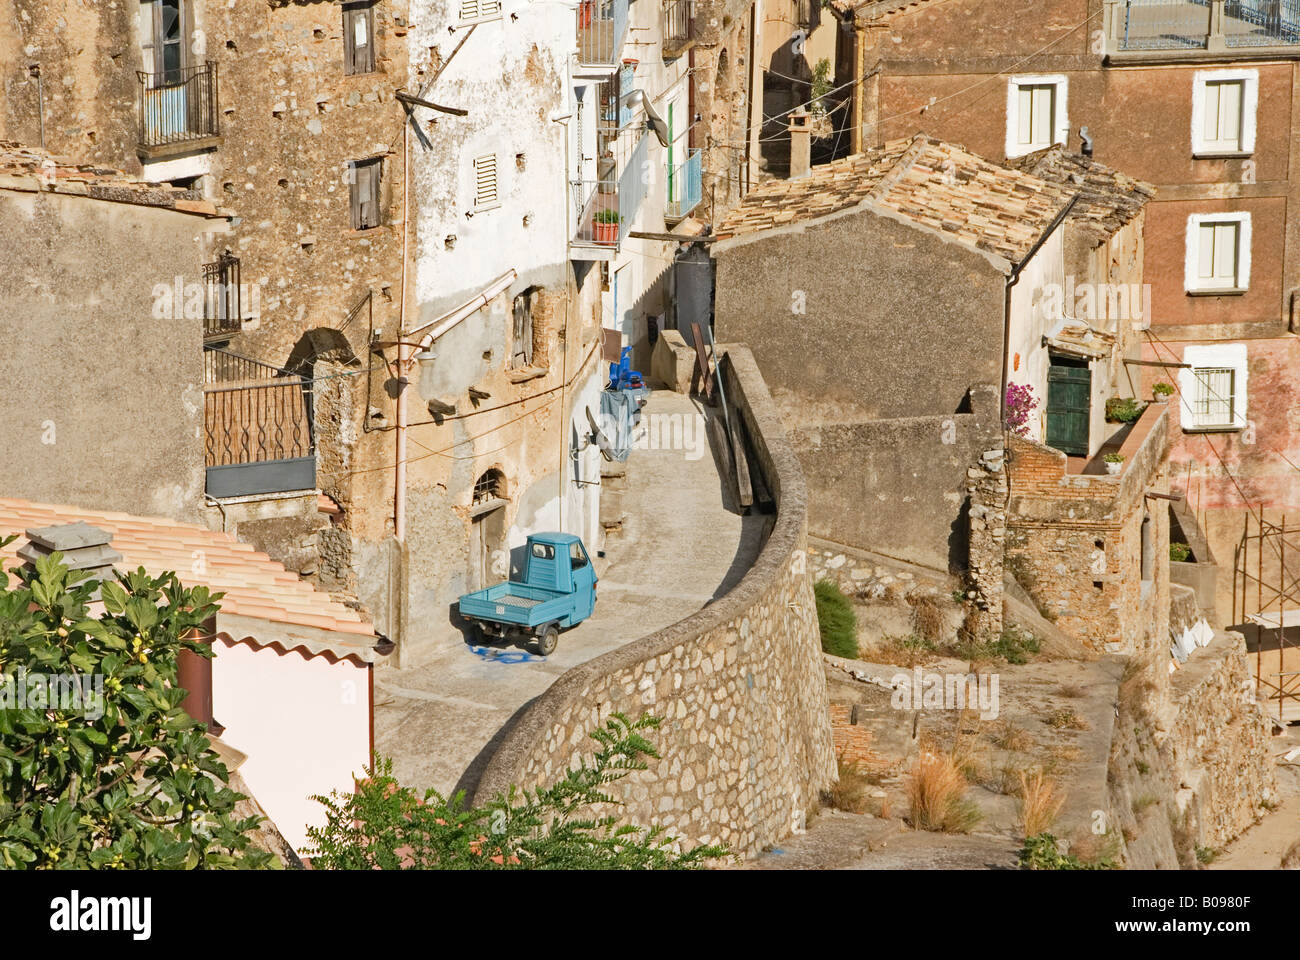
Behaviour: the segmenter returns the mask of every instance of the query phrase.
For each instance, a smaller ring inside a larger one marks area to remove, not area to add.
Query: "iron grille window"
[[[487,471],[478,478],[473,488],[472,503],[476,505],[499,499],[504,499],[504,476],[499,470],[493,469]]]
[[[382,158],[374,158],[368,160],[351,162],[350,167],[350,203],[351,225],[353,229],[360,230],[376,227],[381,224],[381,200]]]
[[[242,317],[240,295],[240,260],[226,253],[219,257],[216,261],[203,265],[203,273],[205,293],[204,310],[204,337],[221,337],[239,331]]]
[[[343,7],[345,74],[350,75],[372,73],[376,68],[374,33],[374,5],[370,2],[362,3],[345,3]]]
[[[1193,411],[1197,428],[1232,427],[1235,419],[1235,370],[1231,368],[1195,368],[1196,392],[1193,402]]]

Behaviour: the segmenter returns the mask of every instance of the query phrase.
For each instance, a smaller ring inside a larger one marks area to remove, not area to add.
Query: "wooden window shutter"
[[[478,208],[493,206],[498,203],[497,161],[495,155],[488,155],[474,159],[475,189],[474,206]]]
[[[380,225],[382,159],[356,162],[352,164],[352,180],[350,192],[350,202],[351,224],[353,229],[368,229]]]
[[[345,73],[349,75],[375,72],[375,50],[373,4],[368,3],[350,4],[343,6],[344,53]]]

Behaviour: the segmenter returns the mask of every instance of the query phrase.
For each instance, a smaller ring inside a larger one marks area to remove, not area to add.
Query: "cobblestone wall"
[[[691,844],[720,841],[737,854],[752,855],[802,827],[807,810],[836,773],[818,629],[806,554],[806,493],[798,463],[782,432],[767,389],[747,348],[728,347],[723,366],[728,399],[758,448],[755,456],[779,504],[774,526],[755,564],[731,591],[691,617],[570,670],[539,698],[503,739],[479,783],[476,800],[482,802],[512,784],[531,787],[551,782],[592,748],[588,733],[616,710],[633,717],[649,712],[664,721],[653,739],[662,759],[616,785],[625,819],[645,825],[661,824]]]

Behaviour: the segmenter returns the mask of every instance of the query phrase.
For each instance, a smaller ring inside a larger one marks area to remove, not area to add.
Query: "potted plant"
[[[613,209],[602,209],[595,212],[593,216],[593,238],[595,243],[602,244],[616,244],[618,237],[618,225],[621,219],[619,212]]]
[[[1108,422],[1119,423],[1130,423],[1138,419],[1145,408],[1145,404],[1135,398],[1109,397],[1106,402],[1105,409],[1105,417]]]
[[[1159,382],[1153,385],[1153,395],[1156,402],[1166,402],[1170,396],[1174,393],[1174,389],[1173,385],[1167,382]]]
[[[1112,452],[1103,455],[1103,459],[1106,465],[1107,473],[1111,475],[1118,475],[1123,468],[1125,457],[1121,453]]]

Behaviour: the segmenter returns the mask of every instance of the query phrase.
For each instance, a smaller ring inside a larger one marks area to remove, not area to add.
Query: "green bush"
[[[1049,832],[1026,838],[1024,847],[1019,851],[1019,864],[1022,869],[1035,870],[1107,870],[1116,868],[1116,864],[1109,858],[1104,858],[1094,862],[1085,861],[1072,854],[1063,854],[1059,851],[1056,838]]]
[[[847,598],[833,581],[825,579],[818,581],[814,587],[817,611],[822,647],[825,652],[837,656],[854,659],[858,657],[857,631],[856,616]]]
[[[448,799],[431,788],[420,795],[391,776],[392,761],[382,757],[353,791],[313,797],[326,807],[326,825],[308,830],[313,868],[337,870],[412,869],[637,869],[690,869],[705,865],[709,860],[729,856],[725,847],[705,844],[679,851],[683,844],[661,825],[646,827],[624,823],[611,808],[621,806],[608,787],[633,772],[647,769],[646,759],[659,757],[642,732],[655,729],[660,720],[647,714],[634,721],[617,712],[590,735],[600,744],[589,763],[585,758],[553,786],[532,791],[511,788],[480,807],[466,807],[463,791]]]
[[[210,657],[208,647],[187,638],[217,612],[220,596],[202,587],[185,588],[173,572],[154,578],[142,570],[121,572],[99,584],[101,603],[91,605],[95,583],[85,572],[69,570],[58,552],[12,571],[16,584],[0,572],[0,763],[0,869],[161,869],[278,867],[280,862],[252,845],[258,818],[240,818],[235,805],[244,797],[228,787],[229,774],[202,727],[180,708],[186,693],[178,684],[177,657],[185,649]],[[70,685],[55,702],[32,697],[32,676],[52,677]],[[17,704],[11,699],[25,683],[27,701]]]
[[[1130,423],[1138,419],[1145,408],[1145,404],[1134,398],[1111,397],[1106,401],[1105,417],[1108,422]]]
[[[1184,543],[1171,542],[1170,545],[1170,560],[1176,562],[1184,562],[1188,561],[1191,555],[1190,547]]]

